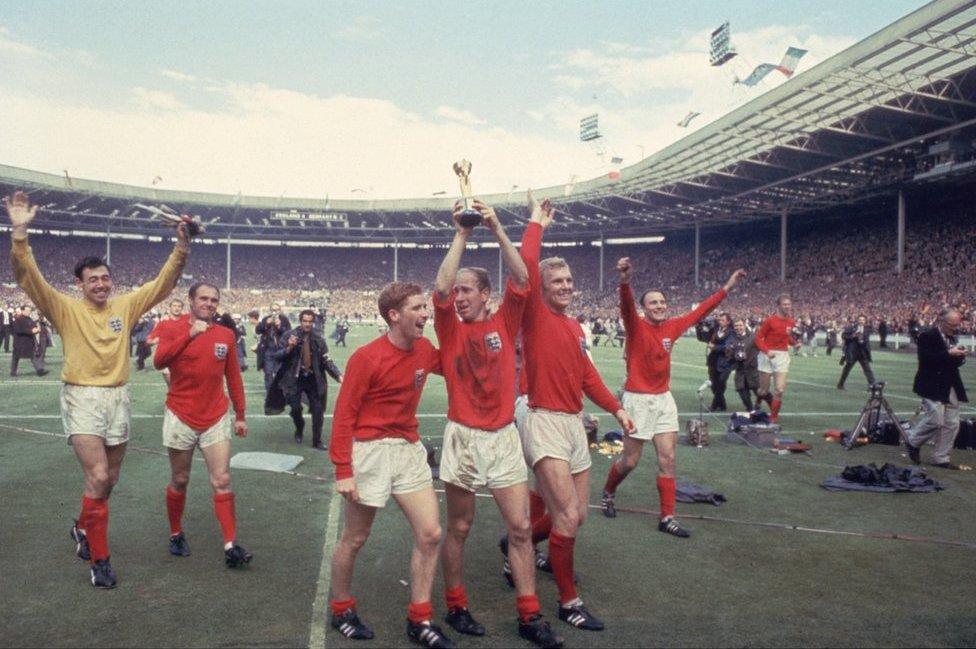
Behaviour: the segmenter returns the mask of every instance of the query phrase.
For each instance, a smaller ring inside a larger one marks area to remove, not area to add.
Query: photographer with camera
[[[906,444],[909,456],[913,463],[919,464],[921,446],[934,439],[936,445],[929,462],[934,466],[957,471],[961,466],[950,462],[950,453],[960,426],[960,402],[969,402],[958,368],[965,363],[966,351],[955,338],[962,320],[961,312],[955,308],[946,308],[941,311],[933,327],[922,329],[918,335],[918,368],[914,382],[913,391],[922,398],[923,415],[908,432]]]
[[[870,340],[871,328],[865,315],[859,315],[856,323],[845,328],[841,338],[844,342],[843,367],[841,376],[837,386],[837,390],[843,390],[845,382],[853,366],[858,362],[861,366],[869,385],[876,384],[876,378],[870,365],[871,361]]]
[[[256,351],[258,370],[263,370],[265,390],[269,389],[280,366],[280,362],[277,358],[278,353],[284,345],[283,337],[291,328],[289,320],[281,311],[281,306],[274,302],[271,307],[271,313],[263,318],[255,327],[255,332],[259,340]]]
[[[725,393],[727,382],[732,370],[725,353],[727,341],[731,333],[731,317],[727,312],[723,312],[718,315],[716,324],[707,343],[707,350],[706,361],[713,399],[709,408],[709,412],[724,412],[727,408]]]
[[[755,334],[749,331],[743,318],[738,318],[734,320],[732,332],[725,341],[724,352],[726,360],[734,374],[734,386],[746,409],[751,412],[754,408],[753,396],[755,395],[758,403],[759,373],[758,366],[758,357],[759,351],[755,344]]]

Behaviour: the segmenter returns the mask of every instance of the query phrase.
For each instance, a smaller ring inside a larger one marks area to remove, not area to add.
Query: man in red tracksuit
[[[760,374],[760,385],[757,393],[760,398],[770,403],[772,421],[776,423],[781,408],[783,395],[786,388],[787,376],[790,363],[789,346],[799,348],[801,344],[792,334],[796,321],[792,318],[793,309],[790,295],[780,295],[777,301],[778,312],[767,317],[756,332],[755,343],[760,352],[758,359],[758,367]],[[771,382],[773,386],[773,392],[770,396]]]
[[[168,449],[171,467],[171,480],[166,489],[166,502],[170,528],[170,553],[175,556],[188,556],[190,551],[182,525],[182,516],[195,447],[200,448],[206,462],[213,491],[214,511],[222,530],[226,565],[233,568],[249,563],[253,555],[236,542],[235,496],[230,483],[231,421],[228,398],[224,390],[225,381],[230,393],[234,411],[233,430],[240,437],[246,436],[245,399],[242,379],[236,351],[234,332],[213,322],[220,299],[219,288],[199,282],[189,289],[190,313],[158,324],[154,332],[159,340],[154,359],[156,369],[169,368],[171,375],[163,423],[163,442]]]
[[[535,474],[537,487],[543,496],[551,525],[549,536],[550,561],[559,592],[559,618],[578,629],[598,631],[604,629],[604,623],[589,612],[578,595],[574,581],[574,545],[578,530],[585,520],[588,510],[590,455],[581,416],[584,394],[600,407],[614,414],[624,431],[630,431],[633,425],[628,415],[603,383],[587,352],[585,335],[578,321],[565,313],[573,299],[573,276],[566,261],[557,257],[540,260],[542,232],[552,222],[555,211],[548,200],[540,204],[530,198],[531,220],[524,233],[521,252],[529,274],[530,295],[527,299],[522,323],[524,369],[527,373],[529,411],[521,431],[524,454]]]
[[[670,391],[671,355],[674,345],[687,330],[716,308],[745,273],[741,269],[734,272],[723,288],[704,300],[693,311],[674,318],[667,318],[667,303],[664,294],[657,290],[647,290],[641,296],[642,318],[638,313],[630,283],[632,267],[628,257],[619,260],[617,266],[620,277],[620,310],[626,333],[626,348],[627,376],[622,404],[636,425],[636,432],[624,436],[624,451],[612,465],[603,492],[602,509],[605,516],[612,518],[616,516],[614,497],[618,486],[638,464],[646,441],[653,441],[658,461],[657,485],[660,504],[659,531],[683,538],[690,536],[674,518],[676,494],[675,475],[677,433],[679,428],[676,403]]]
[[[351,584],[356,557],[369,536],[376,513],[392,497],[404,513],[414,533],[407,626],[409,640],[428,647],[450,647],[454,645],[433,622],[431,594],[441,536],[439,509],[425,448],[419,439],[416,412],[428,375],[442,373],[439,352],[423,334],[429,313],[423,290],[418,284],[395,282],[385,286],[378,299],[379,312],[390,327],[387,333],[356,350],[348,361],[335,408],[329,456],[335,466],[336,489],[346,500],[344,527],[332,558],[332,627],[348,638],[362,640],[373,638],[373,631],[359,620]]]

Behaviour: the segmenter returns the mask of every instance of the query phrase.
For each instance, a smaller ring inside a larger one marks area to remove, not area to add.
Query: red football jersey
[[[496,312],[482,322],[463,322],[457,317],[452,294],[440,301],[434,292],[435,328],[440,349],[440,356],[448,393],[448,416],[450,420],[469,427],[487,430],[499,430],[514,420],[514,402],[512,396],[516,390],[515,342],[520,326],[528,287],[520,291],[509,279],[502,304]]]
[[[352,460],[353,442],[398,437],[416,443],[419,439],[416,411],[429,373],[442,374],[438,351],[427,338],[416,339],[412,350],[401,350],[384,335],[357,349],[349,358],[335,407],[329,456],[336,468],[336,480],[353,477]]]
[[[772,351],[784,351],[797,343],[792,333],[795,324],[795,319],[785,318],[777,314],[768,316],[763,322],[757,332],[755,338],[756,347],[763,353],[768,353]]]

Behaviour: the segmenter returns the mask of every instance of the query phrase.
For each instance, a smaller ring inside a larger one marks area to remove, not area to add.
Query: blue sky
[[[0,163],[145,185],[159,175],[163,187],[294,196],[422,196],[456,188],[449,164],[463,155],[476,162],[472,180],[477,191],[507,190],[512,186],[559,184],[604,173],[615,154],[629,164],[689,132],[674,125],[689,109],[701,112],[694,129],[786,79],[774,77],[752,91],[731,84],[734,73],[744,77],[758,62],[777,61],[788,45],[809,49],[799,73],[924,4],[917,1],[720,2],[440,2],[280,3],[10,2],[0,2],[0,112],[17,135],[0,139]],[[707,66],[707,33],[728,19],[741,56],[724,69]],[[605,138],[600,149],[576,142],[576,123],[588,112],[600,112]]]

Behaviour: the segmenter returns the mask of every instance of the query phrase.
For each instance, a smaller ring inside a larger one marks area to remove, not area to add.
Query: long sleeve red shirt
[[[512,398],[516,388],[515,343],[521,324],[528,287],[520,290],[509,280],[502,303],[494,314],[481,322],[462,322],[457,316],[453,298],[450,294],[441,300],[434,293],[435,329],[438,339],[441,361],[448,393],[448,416],[450,420],[469,427],[487,430],[499,430],[514,420],[514,402]]]
[[[755,338],[756,347],[762,352],[767,354],[771,351],[784,351],[797,343],[791,332],[795,325],[795,319],[785,318],[779,315],[770,315],[763,322],[757,332]]]
[[[399,349],[384,335],[357,349],[348,360],[335,408],[330,449],[330,457],[334,465],[337,480],[353,477],[352,458],[353,441],[367,441],[385,438],[401,438],[413,443],[419,440],[416,412],[429,373],[442,374],[438,351],[426,337],[416,340],[411,351]]]
[[[629,392],[659,394],[666,392],[670,389],[671,352],[675,343],[693,325],[718,306],[727,294],[723,288],[699,304],[697,308],[686,314],[656,324],[639,315],[630,284],[621,284],[619,289],[621,316],[624,322],[626,334],[626,349],[627,379],[624,388]]]
[[[189,314],[157,325],[153,332],[160,340],[153,359],[156,369],[169,367],[171,375],[166,405],[181,421],[194,430],[203,431],[214,425],[227,413],[229,403],[224,388],[225,379],[237,420],[245,420],[245,394],[238,360],[234,333],[225,327],[216,324],[194,338],[190,337]]]
[[[584,394],[605,411],[615,413],[621,408],[620,403],[606,387],[586,351],[586,339],[581,326],[575,319],[550,309],[543,300],[539,265],[541,250],[542,228],[538,223],[530,223],[525,230],[520,251],[528,270],[530,289],[523,316],[523,372],[526,372],[530,407],[569,413],[580,413],[583,408],[582,398]]]

